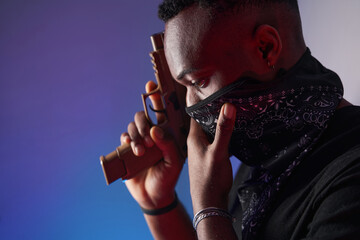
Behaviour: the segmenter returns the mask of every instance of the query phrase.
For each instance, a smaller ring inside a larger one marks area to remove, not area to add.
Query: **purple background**
[[[120,180],[107,187],[99,161],[99,156],[113,151],[119,143],[119,137],[131,120],[135,111],[143,109],[140,95],[144,90],[144,85],[147,80],[154,79],[153,71],[149,55],[151,48],[149,35],[163,30],[163,23],[156,18],[158,1],[138,1],[108,0],[104,1],[64,0],[60,1],[38,0],[0,1],[0,151],[1,155],[0,166],[0,239],[149,239],[150,235],[140,210]],[[180,187],[188,181],[184,178],[180,186],[179,195],[184,199],[189,199],[186,187]]]
[[[107,187],[99,162],[99,156],[114,150],[119,143],[119,137],[133,117],[134,112],[142,109],[140,94],[144,91],[144,85],[147,80],[154,79],[152,68],[148,54],[151,49],[149,35],[163,30],[163,24],[156,16],[158,0],[60,0],[0,0],[0,190],[0,239],[150,239],[151,237],[139,208],[120,180]],[[186,168],[177,187],[179,198],[184,201],[188,211],[192,214]],[[302,5],[304,13],[324,8],[318,4],[316,8],[308,1]],[[342,15],[349,11],[359,12],[359,1],[354,1]],[[360,51],[358,46],[347,44],[353,53]],[[319,21],[304,22],[306,30]],[[337,60],[338,54],[333,53],[336,57],[324,60]],[[312,48],[316,56],[321,55],[316,52],[318,48]],[[349,99],[359,99],[357,94]],[[349,76],[347,81],[354,80],[353,76]],[[336,70],[336,63],[330,62]],[[307,34],[313,39],[315,34]],[[324,41],[320,41],[321,46],[325,46]],[[329,56],[329,50],[323,56]],[[312,16],[318,17],[316,11]]]

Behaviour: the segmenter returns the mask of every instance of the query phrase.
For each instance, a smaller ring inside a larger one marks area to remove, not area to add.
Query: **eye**
[[[198,81],[192,80],[194,81],[191,81],[192,86],[196,87],[197,88],[205,88],[207,86],[208,80],[206,79],[202,79]]]

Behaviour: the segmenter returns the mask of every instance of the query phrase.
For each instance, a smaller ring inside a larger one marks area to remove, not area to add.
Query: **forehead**
[[[220,61],[220,55],[223,55],[230,51],[234,44],[234,33],[233,29],[234,25],[229,22],[231,17],[222,15],[214,16],[210,10],[194,5],[186,9],[185,9],[176,16],[168,21],[165,26],[165,52],[171,73],[175,77],[185,70],[190,70],[192,69],[199,70],[216,65],[215,61]]]
[[[194,58],[194,55],[197,55],[209,40],[210,35],[212,28],[212,19],[210,15],[208,10],[193,5],[182,11],[176,16],[168,21],[165,26],[165,51],[170,52],[174,55],[180,55]]]
[[[183,10],[176,16],[168,21],[165,26],[165,40],[164,44],[166,57],[171,73],[175,77],[187,70],[199,70],[209,68],[217,68],[225,63],[223,61],[230,61],[229,56],[240,55],[244,48],[251,38],[251,34],[249,20],[243,15],[229,13],[227,14],[220,13],[215,16],[209,9],[202,8],[194,5]]]

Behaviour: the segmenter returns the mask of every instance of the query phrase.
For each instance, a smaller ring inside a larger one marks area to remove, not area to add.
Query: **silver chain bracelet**
[[[235,219],[225,210],[223,209],[213,207],[209,207],[199,211],[200,212],[196,213],[193,219],[193,226],[196,231],[199,222],[206,218],[214,216],[217,216],[224,217],[234,222]]]

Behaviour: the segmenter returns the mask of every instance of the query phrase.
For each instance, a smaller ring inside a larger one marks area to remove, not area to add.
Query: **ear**
[[[257,46],[259,57],[260,57],[264,59],[266,64],[270,66],[275,66],[279,58],[282,48],[282,43],[281,38],[278,31],[273,27],[269,25],[261,25],[255,30],[254,39]]]

